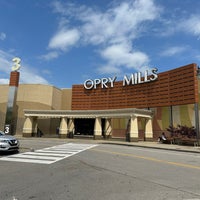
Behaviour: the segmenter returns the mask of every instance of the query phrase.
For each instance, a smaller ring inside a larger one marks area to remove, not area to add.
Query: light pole
[[[197,101],[194,106],[195,106],[195,121],[196,131],[197,135],[196,135],[198,147],[199,145],[199,106]],[[198,65],[197,70],[197,82],[198,84],[198,80],[200,79],[200,68]]]

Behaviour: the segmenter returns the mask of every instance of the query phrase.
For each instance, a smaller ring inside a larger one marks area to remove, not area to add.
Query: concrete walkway
[[[164,144],[156,142],[138,141],[140,142],[129,142],[117,140],[112,139],[108,140],[101,140],[85,139],[81,139],[76,138],[72,139],[67,139],[68,141],[75,142],[89,142],[103,144],[107,144],[122,145],[136,147],[151,148],[158,149],[169,150],[176,151],[189,152],[200,153],[200,146],[197,147],[184,145],[168,144]]]
[[[66,139],[43,137],[28,137],[16,136],[19,140],[28,139],[39,140],[37,139],[44,140],[57,140],[69,142],[80,143],[86,143],[105,144],[122,145],[136,147],[150,148],[167,150],[178,151],[187,152],[200,153],[200,146],[197,147],[184,145],[168,144],[164,144],[156,142],[138,141],[140,142],[129,142],[118,140],[111,139],[107,140],[101,139],[103,140],[94,140],[91,138],[82,138],[84,139],[76,138],[64,138]]]
[[[148,142],[144,141],[134,142],[129,142],[115,141],[109,140],[105,141],[99,141],[99,143],[112,144],[123,145],[136,147],[151,148],[158,149],[169,150],[176,151],[191,152],[200,153],[200,146],[196,147],[192,146],[181,145],[169,144],[164,144],[156,142]]]

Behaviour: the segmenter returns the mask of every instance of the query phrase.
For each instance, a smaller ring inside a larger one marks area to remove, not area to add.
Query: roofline
[[[49,118],[60,118],[64,117],[69,118],[98,118],[96,117],[105,118],[113,118],[132,117],[137,117],[152,118],[153,114],[154,114],[152,110],[143,109],[129,108],[127,109],[118,109],[98,110],[31,110],[25,109],[24,112],[25,117],[30,117]]]

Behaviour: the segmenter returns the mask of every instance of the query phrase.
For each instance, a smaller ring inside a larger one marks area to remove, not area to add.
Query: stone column
[[[74,134],[74,127],[75,129],[74,124],[74,119],[70,118],[68,125],[68,132],[67,133],[69,138],[73,138]]]
[[[138,120],[136,116],[132,116],[130,120],[130,142],[134,142],[132,141],[137,142],[139,140],[138,135]]]
[[[26,137],[31,137],[33,132],[33,117],[26,117],[23,128],[23,136]]]
[[[104,129],[105,133],[105,139],[108,139],[112,137],[112,132],[111,119],[106,119],[105,122],[105,131]]]
[[[33,117],[33,126],[32,124],[33,128],[33,135],[31,136],[36,136],[37,135],[38,125],[37,121],[37,117]]]
[[[153,133],[152,122],[152,118],[148,118],[146,119],[145,130],[145,137],[147,141],[152,141],[153,139]]]
[[[102,137],[102,132],[101,119],[102,118],[98,117],[95,119],[94,132],[94,139],[101,139]]]
[[[62,117],[61,120],[59,131],[59,134],[60,138],[66,138],[67,136],[67,130],[68,132],[67,125],[67,118],[66,117]]]

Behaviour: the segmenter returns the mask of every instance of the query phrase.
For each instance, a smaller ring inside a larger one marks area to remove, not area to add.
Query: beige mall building
[[[15,134],[27,137],[36,137],[39,130],[43,137],[58,137],[62,138],[71,137],[90,137],[96,139],[101,139],[116,138],[124,140],[136,141],[141,140],[156,140],[159,135],[170,125],[176,125],[178,124],[190,126],[194,126],[199,130],[199,83],[197,73],[198,69],[196,64],[191,64],[158,74],[154,68],[151,72],[139,73],[135,73],[121,81],[117,81],[116,78],[108,81],[106,78],[93,81],[89,79],[83,84],[77,85],[73,85],[72,88],[62,89],[50,85],[34,84],[19,84],[17,91],[15,115]],[[0,129],[4,130],[9,90],[10,85],[0,85]]]

